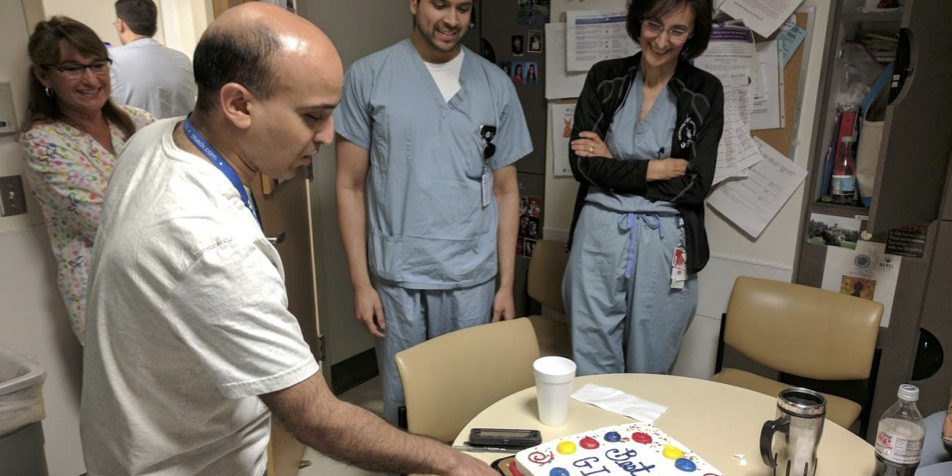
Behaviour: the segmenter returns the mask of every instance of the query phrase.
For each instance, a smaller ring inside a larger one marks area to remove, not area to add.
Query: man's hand
[[[379,296],[374,288],[370,284],[355,288],[355,294],[354,303],[356,318],[373,336],[384,338],[383,332],[386,328],[385,319]]]
[[[497,322],[501,320],[512,320],[515,316],[514,305],[514,301],[511,288],[503,286],[497,292],[494,299],[493,310],[493,314],[491,322]]]
[[[307,379],[288,388],[259,396],[271,411],[298,440],[320,452],[336,459],[371,471],[414,474],[431,474],[443,476],[500,476],[497,472],[485,463],[458,451],[432,438],[411,434],[394,427],[368,411],[337,399],[321,374],[315,373]]]
[[[687,172],[688,161],[683,159],[671,158],[664,158],[666,159],[649,160],[646,176],[646,180],[650,181],[667,180],[677,178],[683,176]]]
[[[487,463],[477,459],[469,455],[457,452],[458,457],[458,462],[452,466],[446,476],[499,476],[498,472],[490,467]]]

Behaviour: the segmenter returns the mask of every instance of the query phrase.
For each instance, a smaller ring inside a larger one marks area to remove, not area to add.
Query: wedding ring
[[[592,146],[590,146],[589,151],[591,153],[595,152],[594,151],[594,147]]]

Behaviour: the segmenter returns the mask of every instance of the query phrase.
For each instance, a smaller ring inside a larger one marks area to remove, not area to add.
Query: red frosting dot
[[[599,447],[599,443],[594,439],[590,437],[584,437],[580,442],[580,446],[586,449],[595,449]]]
[[[640,432],[635,432],[632,436],[633,441],[643,444],[648,444],[652,442],[652,438],[648,435],[644,433]]]

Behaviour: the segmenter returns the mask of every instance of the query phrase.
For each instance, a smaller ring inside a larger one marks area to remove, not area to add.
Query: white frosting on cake
[[[639,422],[634,422],[587,431],[548,442],[516,453],[516,467],[524,476],[621,476],[644,475],[656,476],[719,475],[723,474],[697,455],[653,425]]]

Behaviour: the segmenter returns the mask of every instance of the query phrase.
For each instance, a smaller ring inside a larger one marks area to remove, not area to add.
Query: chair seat
[[[726,368],[711,378],[715,381],[751,390],[773,397],[778,396],[779,392],[792,386],[787,384],[745,371],[731,368]],[[843,427],[849,429],[858,418],[862,410],[861,405],[848,399],[827,393],[819,392],[825,397],[827,410],[826,418]]]

